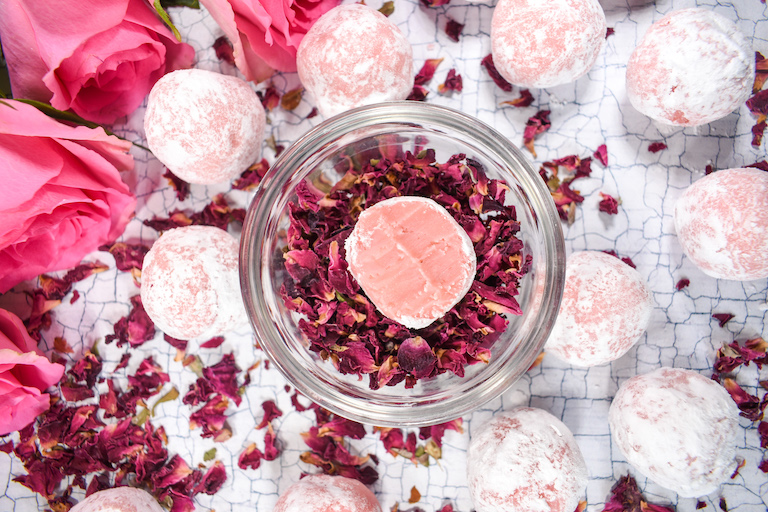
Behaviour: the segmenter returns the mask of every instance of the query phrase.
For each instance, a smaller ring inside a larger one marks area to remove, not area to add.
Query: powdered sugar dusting
[[[747,280],[768,278],[768,172],[753,168],[739,168],[719,171],[703,177],[688,188],[676,203],[674,213],[677,236],[686,255],[706,274],[720,279]]]
[[[494,63],[498,71],[510,82],[519,86],[544,88],[571,82],[586,74],[595,62],[605,40],[606,28],[605,14],[598,0],[549,0],[545,2],[538,0],[499,0],[493,15],[491,27],[491,46]]]
[[[574,437],[566,425],[546,411],[539,409],[522,407],[496,415],[488,424],[472,434],[468,450],[467,480],[473,503],[478,512],[573,512],[585,491],[588,479],[586,464]]]
[[[356,107],[384,101],[406,99],[413,86],[413,62],[411,45],[398,28],[379,12],[360,4],[350,4],[336,7],[327,12],[315,23],[302,40],[297,53],[297,66],[300,79],[305,88],[314,98],[318,109],[326,118]]]
[[[159,160],[180,178],[191,183],[210,184],[229,181],[244,171],[259,158],[263,141],[266,115],[260,101],[248,84],[239,78],[199,69],[176,70],[166,75],[157,82],[150,92],[144,123],[148,146]]]
[[[381,512],[381,507],[372,492],[359,481],[341,476],[332,476],[319,474],[308,476],[291,485],[281,496],[275,505],[273,512]]]
[[[168,231],[156,241],[145,258],[142,273],[141,297],[145,309],[158,328],[174,338],[185,339],[208,337],[232,330],[243,325],[246,315],[239,286],[238,241],[226,232],[218,228],[207,226],[187,226]]]
[[[71,512],[163,512],[163,508],[158,503],[152,495],[147,492],[137,488],[129,487],[115,487],[117,488],[107,489],[94,493],[78,503],[71,510]]]
[[[674,125],[693,126],[704,124],[722,118],[743,104],[750,95],[755,73],[755,58],[750,42],[731,21],[707,8],[693,8],[673,11],[651,26],[631,56],[627,65],[626,80],[628,99],[638,111],[656,120]]]
[[[728,393],[721,385],[691,370],[671,368],[660,368],[649,373],[631,378],[622,385],[613,400],[609,413],[610,427],[613,439],[629,463],[646,476],[662,486],[673,490],[683,497],[701,497],[715,491],[722,482],[726,481],[735,469],[736,438],[740,429],[738,408]]]
[[[472,242],[466,232],[444,208],[433,200],[423,197],[405,196],[388,199],[375,204],[361,213],[352,232],[345,242],[346,257],[350,272],[375,306],[386,316],[410,328],[424,328],[440,318],[467,294],[474,280],[477,259]]]
[[[648,326],[654,305],[650,291],[639,272],[615,257],[599,251],[583,251],[572,254],[567,260],[565,288],[557,320],[544,349],[575,366],[586,367],[604,364],[621,357],[637,342]]]

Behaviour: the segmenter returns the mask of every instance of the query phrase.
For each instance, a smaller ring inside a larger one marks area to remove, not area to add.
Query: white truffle
[[[605,364],[621,357],[636,343],[648,327],[653,309],[653,300],[645,281],[639,272],[614,256],[598,251],[582,251],[574,253],[567,259],[564,292],[557,319],[544,350],[576,367],[588,367]]]
[[[78,503],[69,512],[165,512],[152,495],[145,491],[137,488],[129,487],[118,487],[95,492]]]
[[[187,69],[170,72],[157,81],[150,92],[144,122],[147,144],[155,156],[178,177],[190,183],[209,184],[226,182],[236,177],[259,159],[264,138],[266,115],[259,99],[248,83],[238,78],[200,69]]]
[[[318,109],[323,116],[329,117],[356,107],[391,100],[403,100],[410,94],[414,83],[412,47],[400,30],[383,14],[362,4],[348,4],[335,7],[319,18],[303,38],[297,51],[297,66],[299,77],[306,90],[313,98]]]
[[[522,407],[494,416],[490,422],[472,433],[467,454],[467,479],[471,498],[477,512],[573,512],[586,489],[588,478],[586,464],[574,437],[566,425],[549,413],[540,409]]]
[[[235,238],[219,228],[208,226],[187,226],[166,231],[154,244],[145,257],[142,270],[141,297],[145,310],[157,327],[167,335],[184,340],[214,336],[241,327],[247,320],[239,283],[239,243]]]
[[[374,495],[364,484],[357,480],[341,476],[333,476],[321,474],[307,476],[290,486],[280,497],[275,505],[273,512],[381,512],[381,507]]]
[[[720,119],[741,106],[750,95],[755,76],[755,56],[750,43],[734,23],[708,8],[691,8],[671,12],[652,25],[632,54],[627,64],[626,83],[628,98],[635,109],[653,119],[666,124],[685,126],[701,125]]]
[[[661,368],[643,375],[635,376],[622,384],[613,400],[609,413],[609,423],[613,440],[629,463],[641,473],[663,487],[673,490],[683,497],[700,497],[716,491],[720,484],[728,479],[736,468],[736,440],[739,429],[739,410],[727,391],[718,383],[691,370],[671,368]]]

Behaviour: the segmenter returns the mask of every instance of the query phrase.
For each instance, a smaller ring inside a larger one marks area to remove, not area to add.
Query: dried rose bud
[[[424,378],[430,376],[435,370],[437,362],[437,357],[427,342],[421,336],[417,336],[405,340],[400,346],[397,353],[397,361],[401,368],[410,373],[417,378]]]

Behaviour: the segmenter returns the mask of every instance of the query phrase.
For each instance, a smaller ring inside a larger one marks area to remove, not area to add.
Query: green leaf
[[[392,14],[394,13],[395,9],[394,0],[390,0],[385,2],[379,10],[379,12],[388,17]]]
[[[217,449],[214,447],[204,453],[203,459],[204,463],[214,459],[215,458]]]
[[[199,9],[200,7],[199,0],[161,0],[161,3],[164,8],[173,7],[187,7],[195,9]]]
[[[161,397],[153,406],[151,412],[151,416],[155,416],[155,410],[159,404],[173,400],[179,397],[179,392],[174,386],[170,391]]]
[[[181,36],[179,32],[173,24],[168,14],[163,7],[161,0],[154,0],[153,4],[156,11],[159,16],[163,21],[171,30],[178,41],[181,42]]]

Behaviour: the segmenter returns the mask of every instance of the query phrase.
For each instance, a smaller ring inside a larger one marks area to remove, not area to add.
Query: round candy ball
[[[199,69],[187,69],[170,72],[157,81],[150,92],[144,122],[147,144],[155,156],[178,177],[190,183],[209,184],[226,182],[236,177],[259,159],[263,142],[266,116],[259,99],[248,83],[236,77]]]
[[[154,244],[144,259],[141,280],[141,299],[147,313],[158,328],[169,336],[184,340],[214,336],[237,328],[243,325],[246,315],[239,284],[239,242],[222,229],[209,226],[187,226],[166,231]]]
[[[497,415],[471,435],[467,456],[467,480],[472,501],[477,512],[573,512],[584,494],[588,479],[586,464],[574,437],[566,425],[549,413],[540,409],[522,407]]]
[[[708,275],[720,279],[744,281],[768,278],[768,172],[753,168],[738,168],[718,171],[699,179],[687,188],[674,205],[674,219],[677,235],[684,252],[698,268]]]
[[[499,0],[493,12],[491,27],[491,47],[494,64],[499,73],[510,82],[521,87],[544,88],[572,82],[586,74],[594,64],[605,40],[607,28],[605,14],[598,0],[549,0],[545,2],[525,0]]]
[[[750,95],[755,76],[755,56],[750,43],[734,23],[708,8],[691,8],[671,12],[652,25],[630,57],[626,71],[626,83],[628,98],[635,109],[653,119],[666,124],[685,126],[701,125],[720,119],[741,106]]]
[[[381,512],[381,507],[374,495],[366,486],[357,480],[341,476],[332,476],[321,474],[306,476],[292,485],[280,496],[272,512]]]
[[[673,490],[683,497],[700,497],[715,491],[721,483],[728,480],[737,466],[735,459],[737,437],[739,433],[739,410],[730,395],[720,384],[691,370],[671,368],[661,368],[643,375],[636,376],[623,383],[614,398],[609,411],[609,422],[612,438],[628,462],[641,473],[663,487]]]
[[[414,83],[412,47],[400,30],[383,14],[362,4],[349,4],[335,7],[320,17],[303,38],[297,51],[297,66],[299,77],[305,89],[313,98],[318,109],[323,116],[329,117],[356,107],[391,100],[403,100],[410,94]]]
[[[137,488],[129,487],[117,487],[99,491],[92,494],[81,501],[72,508],[69,512],[164,512],[164,510],[152,495],[145,491]]]
[[[639,339],[648,327],[654,303],[649,289],[640,273],[616,257],[599,251],[584,251],[574,253],[567,259],[564,292],[558,316],[544,350],[576,367],[589,367],[608,363],[624,355]]]

